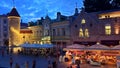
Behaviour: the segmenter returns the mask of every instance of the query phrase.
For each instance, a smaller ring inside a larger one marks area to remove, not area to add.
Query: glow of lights
[[[18,31],[12,27],[9,29],[17,34],[19,34],[19,31]]]
[[[115,30],[115,34],[119,34],[119,28],[116,28]]]

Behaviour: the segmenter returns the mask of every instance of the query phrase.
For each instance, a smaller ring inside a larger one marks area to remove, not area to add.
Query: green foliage
[[[85,0],[83,1],[84,5],[84,8],[86,12],[94,12],[108,10],[118,8],[120,7],[120,0]]]

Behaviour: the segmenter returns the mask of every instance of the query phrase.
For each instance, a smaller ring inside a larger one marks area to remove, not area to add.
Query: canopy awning
[[[63,49],[64,50],[84,50],[86,46],[77,44],[73,44],[71,45],[70,45]]]
[[[55,46],[51,44],[41,44],[43,45],[39,44],[32,44],[24,43],[26,44],[22,44],[21,47],[24,48],[51,48]]]

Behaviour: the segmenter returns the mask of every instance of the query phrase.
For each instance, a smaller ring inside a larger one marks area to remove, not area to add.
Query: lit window
[[[88,29],[85,29],[85,37],[89,37],[89,34]]]
[[[79,30],[79,37],[83,37],[84,35],[83,36],[83,31],[81,27]]]
[[[119,34],[119,27],[116,27],[115,30],[115,34]]]
[[[82,19],[81,24],[85,24],[86,23],[85,19]]]
[[[106,35],[110,35],[111,33],[111,25],[109,24],[108,23],[105,27],[105,33]]]

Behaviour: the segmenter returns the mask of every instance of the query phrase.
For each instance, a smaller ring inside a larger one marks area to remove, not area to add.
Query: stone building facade
[[[70,44],[70,28],[69,30],[70,26],[70,25],[68,17],[66,16],[61,15],[60,11],[59,13],[58,11],[56,20],[53,21],[51,25],[51,42],[56,45],[58,45],[58,47],[65,47],[65,46]]]
[[[8,24],[8,20],[7,15],[0,15],[0,46],[5,46],[3,45],[7,46],[9,37],[9,33]]]
[[[118,45],[120,40],[120,26],[119,22],[120,24],[119,20],[120,22],[119,14],[120,10],[106,11],[98,12],[88,13],[84,12],[84,10],[80,12],[78,16],[73,22],[73,23],[71,27],[71,39],[73,43],[76,43],[86,45],[92,45],[98,43],[96,42],[100,42],[102,44],[112,46],[114,45]]]

